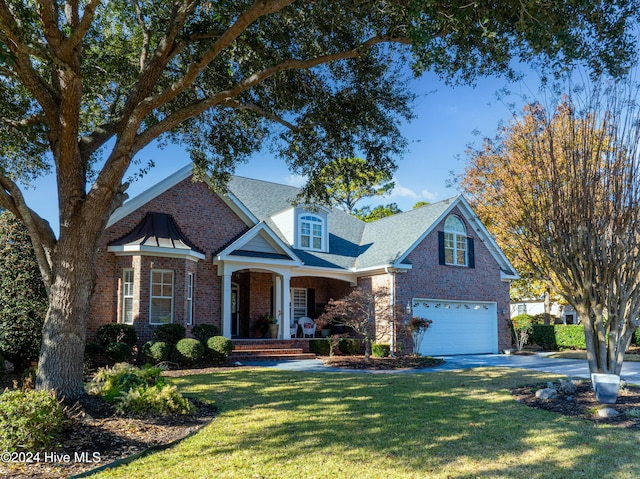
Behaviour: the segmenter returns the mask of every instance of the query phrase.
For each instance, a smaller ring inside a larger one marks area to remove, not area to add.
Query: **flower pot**
[[[617,400],[619,385],[621,376],[612,374],[592,373],[591,376],[592,385],[597,401],[602,404],[615,404]]]
[[[278,324],[269,324],[269,330],[271,339],[277,339],[278,335]]]

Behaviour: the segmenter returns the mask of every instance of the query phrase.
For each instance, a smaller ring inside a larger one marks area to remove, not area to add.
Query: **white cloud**
[[[285,178],[285,184],[296,187],[302,187],[306,182],[308,177],[300,175],[290,174],[289,176]]]
[[[433,193],[427,189],[423,189],[417,192],[412,189],[402,185],[400,183],[397,179],[394,179],[395,185],[394,189],[391,191],[390,198],[395,199],[406,198],[417,201],[426,201],[431,202],[435,200],[439,196],[435,193]]]

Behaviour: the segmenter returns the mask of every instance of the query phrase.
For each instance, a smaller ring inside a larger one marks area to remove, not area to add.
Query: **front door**
[[[232,337],[238,337],[240,333],[240,325],[239,302],[239,285],[235,283],[232,283],[231,298],[231,311],[232,333]]]

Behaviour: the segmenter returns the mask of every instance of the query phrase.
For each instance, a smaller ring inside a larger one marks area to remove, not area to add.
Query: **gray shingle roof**
[[[373,222],[366,223],[337,208],[332,208],[328,214],[329,232],[329,253],[293,249],[305,265],[343,269],[368,268],[393,264],[408,251],[441,216],[456,198],[452,198]],[[232,177],[228,185],[229,192],[247,208],[258,220],[263,221],[284,240],[284,236],[272,220],[272,216],[290,208],[300,190],[294,187],[258,180],[241,177]]]

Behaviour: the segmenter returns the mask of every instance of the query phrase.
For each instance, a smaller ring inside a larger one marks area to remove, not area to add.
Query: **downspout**
[[[396,277],[395,269],[391,267],[387,266],[384,271],[392,277],[391,282],[390,290],[392,311],[391,320],[390,348],[390,357],[396,357],[395,353],[396,347],[396,329],[395,325],[396,319]]]

